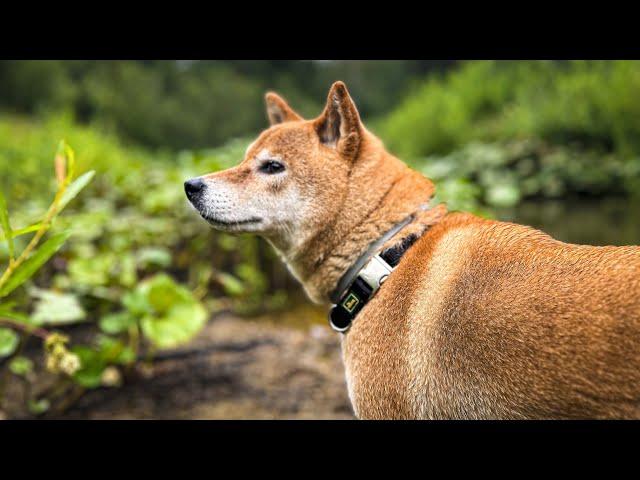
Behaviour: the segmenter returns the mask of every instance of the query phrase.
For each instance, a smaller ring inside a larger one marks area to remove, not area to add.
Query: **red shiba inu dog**
[[[273,245],[314,302],[335,304],[331,314],[332,324],[341,334],[348,390],[357,417],[371,419],[640,418],[640,247],[599,247],[565,244],[529,227],[483,219],[467,213],[449,213],[444,205],[429,205],[435,189],[430,181],[387,152],[381,141],[365,128],[344,83],[338,82],[331,87],[325,109],[317,119],[304,120],[275,93],[266,94],[267,112],[271,125],[248,147],[244,160],[235,168],[189,180],[184,184],[188,198],[204,219],[216,228],[230,232],[252,232],[263,236]]]

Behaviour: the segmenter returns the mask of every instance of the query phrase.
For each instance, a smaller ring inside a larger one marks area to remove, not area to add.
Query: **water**
[[[558,240],[573,243],[595,245],[640,245],[640,198],[633,199],[621,197],[602,198],[604,199],[578,198],[556,200],[530,201],[524,202],[515,208],[499,210],[496,214],[497,219],[533,226],[547,233]]]

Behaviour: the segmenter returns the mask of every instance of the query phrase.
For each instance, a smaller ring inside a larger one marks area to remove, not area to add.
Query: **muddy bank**
[[[293,327],[270,322],[246,320],[228,316],[212,320],[194,341],[183,349],[164,353],[164,358],[158,358],[152,367],[138,369],[138,373],[121,388],[104,388],[86,393],[76,404],[64,413],[52,418],[100,419],[352,419],[353,415],[347,394],[338,336],[325,325],[312,325]]]

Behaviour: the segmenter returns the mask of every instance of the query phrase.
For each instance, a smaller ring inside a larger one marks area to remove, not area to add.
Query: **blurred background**
[[[75,151],[76,175],[95,169],[95,177],[55,221],[51,231],[73,231],[63,247],[25,283],[0,300],[0,418],[351,418],[337,336],[327,327],[325,307],[312,306],[265,241],[249,236],[232,236],[213,231],[188,206],[181,186],[185,179],[235,165],[241,160],[246,147],[267,124],[263,96],[268,89],[281,93],[297,111],[309,118],[319,115],[332,81],[345,80],[367,127],[382,138],[389,150],[436,182],[437,199],[456,209],[534,226],[563,241],[599,245],[640,244],[640,61],[0,61],[0,183],[14,231],[41,220],[55,193],[54,157],[62,139]],[[43,340],[56,331],[68,337],[64,348],[79,362],[65,371],[50,367],[52,353]],[[11,257],[9,242],[0,242],[0,271],[4,271]],[[14,236],[15,251],[26,248],[34,232]]]

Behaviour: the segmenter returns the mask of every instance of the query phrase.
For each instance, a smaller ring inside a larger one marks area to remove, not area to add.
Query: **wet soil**
[[[75,405],[53,418],[79,419],[354,419],[348,397],[340,351],[339,337],[325,325],[315,324],[294,326],[261,320],[249,320],[226,316],[211,321],[193,342],[183,349],[163,353],[152,366],[139,368],[136,375],[119,388],[102,388],[86,393]]]

